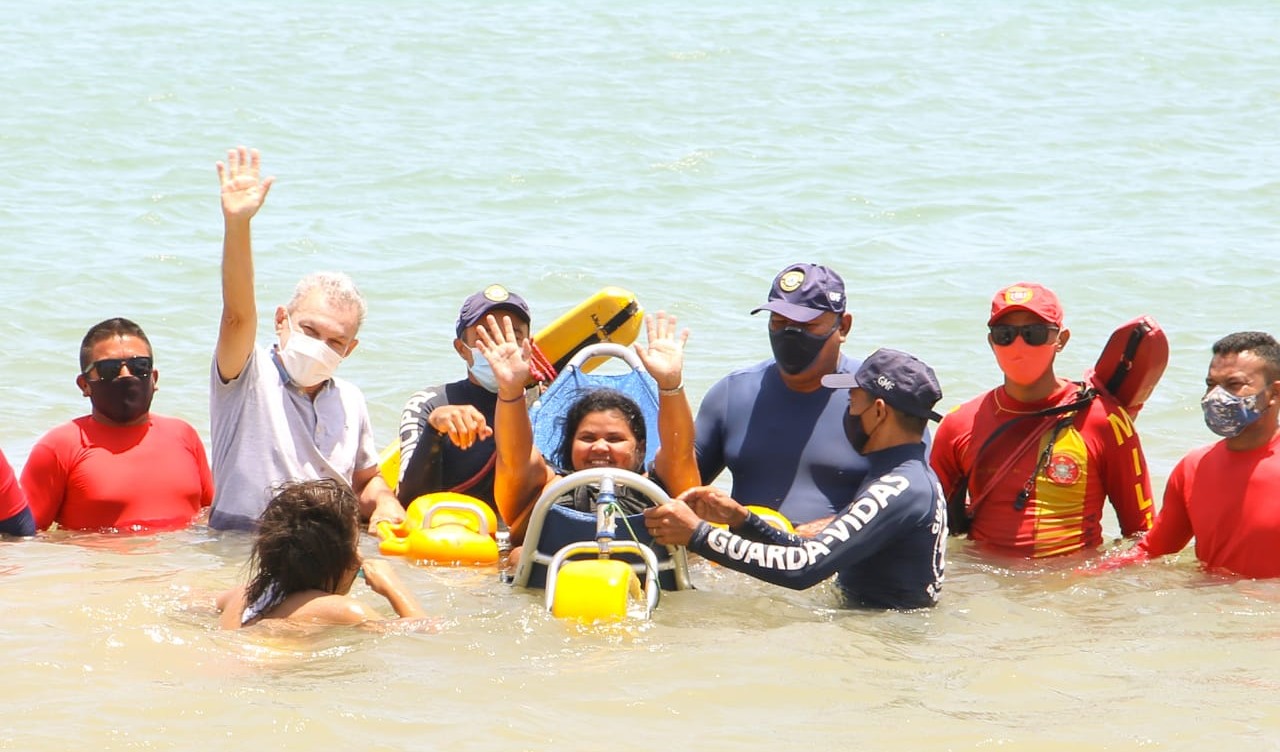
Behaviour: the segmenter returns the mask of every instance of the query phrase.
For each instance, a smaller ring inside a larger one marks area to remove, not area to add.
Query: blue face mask
[[[1257,421],[1270,405],[1264,405],[1259,409],[1259,402],[1266,391],[1244,397],[1233,395],[1221,386],[1215,386],[1201,401],[1206,426],[1215,434],[1227,438],[1233,438],[1239,435],[1250,425]]]
[[[498,382],[490,364],[481,352],[476,348],[471,348],[472,361],[469,367],[469,372],[478,384],[489,392],[497,394],[499,387]]]

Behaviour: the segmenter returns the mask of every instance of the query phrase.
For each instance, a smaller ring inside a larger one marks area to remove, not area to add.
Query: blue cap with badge
[[[461,338],[464,330],[481,322],[487,314],[495,310],[507,310],[518,315],[525,323],[531,323],[530,309],[524,299],[499,284],[491,284],[482,291],[472,294],[463,302],[456,325],[456,337]]]
[[[941,388],[933,369],[911,354],[882,347],[866,358],[855,373],[836,373],[823,376],[822,385],[831,388],[861,388],[898,410],[909,415],[940,421],[943,417],[933,410],[934,405],[942,398]]]
[[[787,267],[775,277],[766,303],[752,310],[752,314],[765,310],[805,324],[828,311],[843,315],[846,309],[845,284],[839,274],[825,266],[798,262]]]

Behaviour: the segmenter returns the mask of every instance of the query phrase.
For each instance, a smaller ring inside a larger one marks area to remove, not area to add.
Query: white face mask
[[[478,348],[471,348],[472,362],[469,366],[469,371],[481,387],[490,392],[497,394],[499,387],[498,382],[491,365]]]
[[[294,383],[305,388],[316,386],[331,378],[334,372],[344,358],[325,343],[298,330],[293,329],[291,319],[286,312],[290,335],[286,344],[279,349],[279,355],[284,369]]]

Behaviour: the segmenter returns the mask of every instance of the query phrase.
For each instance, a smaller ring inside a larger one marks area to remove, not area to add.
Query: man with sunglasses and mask
[[[1154,512],[1145,457],[1130,416],[1109,395],[1086,392],[1081,384],[1057,377],[1053,361],[1069,340],[1059,299],[1050,289],[1036,283],[1018,283],[998,291],[992,300],[987,340],[1004,375],[1004,384],[962,405],[945,417],[936,431],[930,460],[949,498],[950,526],[953,534],[966,532],[985,549],[1019,557],[1039,558],[1097,549],[1101,544],[1104,500],[1110,498],[1125,537],[1149,530]]]
[[[22,483],[38,528],[45,529],[55,522],[63,529],[157,531],[186,527],[213,499],[213,481],[203,445],[195,429],[183,420],[153,414],[150,409],[158,380],[150,342],[140,327],[129,319],[111,318],[92,327],[82,340],[76,385],[91,402],[91,413],[50,430],[36,443],[23,470]]]
[[[398,522],[404,518],[404,509],[379,473],[378,458],[365,398],[358,388],[333,373],[358,344],[357,335],[367,310],[364,298],[346,274],[327,272],[304,276],[288,304],[276,308],[273,324],[279,342],[269,349],[256,345],[258,316],[255,298],[250,223],[265,200],[274,179],[261,177],[259,152],[242,147],[228,151],[226,164],[217,163],[224,220],[222,267],[223,308],[211,377],[212,456],[216,490],[209,526],[218,529],[252,529],[273,495],[273,488],[282,482],[331,478],[350,484],[359,499],[362,518],[369,519],[371,532],[378,521]]]
[[[841,354],[840,348],[851,330],[852,316],[846,310],[845,284],[839,274],[825,266],[798,262],[783,269],[773,281],[766,303],[751,312],[769,312],[767,329],[774,358],[729,374],[712,386],[700,404],[696,422],[696,447],[702,483],[710,483],[727,467],[733,475],[732,496],[742,503],[777,509],[804,532],[812,532],[847,504],[867,473],[867,461],[844,440],[843,419],[848,404],[843,392],[823,386],[822,377],[835,373],[854,373],[860,363]]]
[[[1253,330],[1229,335],[1214,343],[1201,405],[1207,427],[1222,440],[1191,451],[1178,462],[1167,481],[1161,509],[1150,531],[1130,550],[1105,563],[1103,568],[1145,560],[1180,551],[1194,536],[1196,557],[1207,569],[1255,578],[1280,578],[1280,344],[1271,335]]]

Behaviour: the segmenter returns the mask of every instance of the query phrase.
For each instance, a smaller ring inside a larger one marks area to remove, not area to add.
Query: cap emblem
[[[1005,303],[1011,305],[1025,305],[1034,295],[1033,291],[1025,287],[1017,286],[1008,288],[1005,294]]]
[[[508,300],[510,296],[509,292],[501,284],[494,284],[487,287],[483,292],[484,297],[488,300],[496,303]]]
[[[781,290],[788,293],[793,292],[801,286],[805,278],[804,272],[800,270],[792,270],[783,274],[779,280],[778,285]]]

